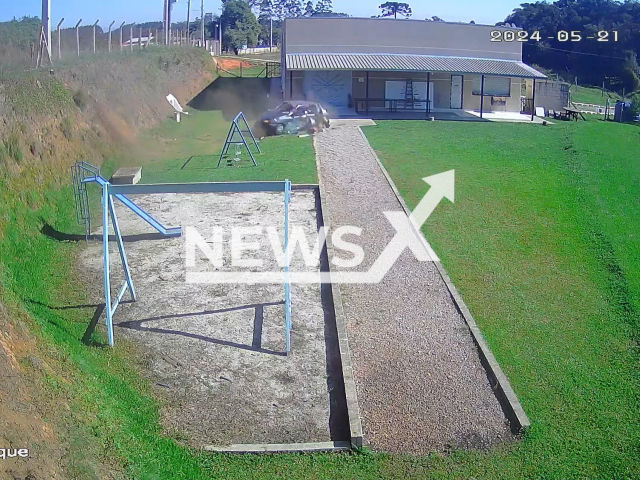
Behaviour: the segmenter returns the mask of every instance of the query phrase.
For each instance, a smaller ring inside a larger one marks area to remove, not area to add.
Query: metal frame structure
[[[125,249],[114,206],[113,196],[120,201],[164,235],[169,237],[182,235],[181,227],[166,228],[125,196],[126,194],[201,193],[238,193],[261,192],[284,192],[284,229],[285,233],[284,244],[285,260],[284,264],[285,324],[285,346],[287,355],[291,348],[290,336],[291,328],[291,289],[289,273],[290,264],[289,241],[289,207],[291,192],[291,183],[288,179],[281,182],[213,182],[178,184],[157,184],[113,185],[101,177],[97,168],[85,162],[78,162],[74,167],[74,195],[76,191],[76,181],[81,185],[96,183],[102,188],[102,225],[104,290],[107,334],[109,347],[114,345],[113,326],[113,317],[125,293],[129,291],[133,302],[137,299],[130,272]],[[112,303],[111,293],[109,239],[109,216],[111,220],[125,276],[125,280]],[[76,206],[82,208],[82,215],[78,214],[78,218],[88,218],[88,201],[86,201],[86,191],[78,190],[85,200],[76,199]]]
[[[260,147],[242,111],[233,120],[226,138],[225,143],[221,152],[218,163],[217,168],[219,168],[224,156],[228,154],[229,149],[231,145],[237,145],[244,146],[248,152],[254,166],[258,165],[243,133],[247,133],[249,134],[258,153],[261,153]],[[241,120],[247,129],[243,131],[239,123]],[[236,134],[240,136],[240,140],[237,140]]]
[[[289,238],[289,209],[291,186],[291,182],[287,179],[284,184],[284,214],[285,218],[284,223],[284,243],[285,263],[284,267],[285,285],[285,344],[286,352],[290,353],[291,309],[291,292],[289,272],[290,265]]]

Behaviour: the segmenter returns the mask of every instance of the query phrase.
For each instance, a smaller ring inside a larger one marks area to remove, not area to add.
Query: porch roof
[[[462,57],[401,54],[308,54],[297,53],[285,55],[286,70],[355,70],[378,71],[429,72],[488,75],[527,78],[547,78],[545,75],[520,61]]]

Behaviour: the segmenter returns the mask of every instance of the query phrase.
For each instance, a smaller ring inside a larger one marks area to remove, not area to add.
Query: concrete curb
[[[356,448],[362,447],[363,443],[363,434],[361,418],[353,372],[351,357],[347,334],[346,321],[339,284],[332,282],[331,286],[338,338],[347,406],[350,427],[351,445]],[[325,196],[317,154],[316,155],[316,165],[318,177],[320,205],[324,225],[330,223],[330,214],[326,205],[323,200]],[[329,235],[326,240],[327,255],[330,260],[334,256],[331,236]],[[313,141],[314,151],[317,152],[316,140],[314,136]]]
[[[349,442],[337,442],[296,443],[286,444],[236,444],[225,446],[221,446],[209,445],[202,447],[202,450],[212,452],[231,453],[307,453],[325,451],[349,451],[351,446]]]
[[[479,350],[481,362],[486,371],[494,393],[498,399],[509,422],[513,433],[521,433],[530,426],[530,422],[509,382],[490,349],[464,301],[439,261],[434,261],[435,266],[446,285],[458,311],[464,319]],[[371,146],[362,129],[358,127],[359,131],[394,193],[407,216],[410,216],[411,212],[398,190],[386,169]],[[427,242],[421,230],[418,230],[419,236]]]

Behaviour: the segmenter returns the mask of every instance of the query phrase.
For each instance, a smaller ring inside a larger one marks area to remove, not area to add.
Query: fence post
[[[80,51],[79,32],[79,27],[82,21],[82,19],[80,19],[76,25],[75,30],[76,28],[76,34],[77,52],[77,56],[80,57]]]
[[[125,24],[125,22],[122,22],[119,29],[120,31],[120,51],[124,50],[123,49],[123,28]]]
[[[93,52],[95,55],[96,51],[96,28],[99,22],[99,18],[93,25]]]
[[[140,49],[142,49],[142,27],[140,27],[139,30],[139,43],[138,41]]]
[[[108,40],[109,42],[108,48],[108,52],[110,53],[112,49],[112,28],[115,23],[113,20],[109,26]]]
[[[130,51],[133,51],[133,23],[130,28]]]
[[[61,60],[61,26],[65,19],[64,20],[64,16],[60,21],[57,26],[58,38],[58,59]]]

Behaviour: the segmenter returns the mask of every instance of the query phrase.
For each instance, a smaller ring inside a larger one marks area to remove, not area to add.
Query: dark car
[[[294,134],[311,129],[315,126],[322,128],[329,127],[330,123],[327,111],[318,103],[303,101],[288,101],[279,105],[275,108],[264,113],[260,118],[256,124],[256,131],[261,134],[268,135]]]

